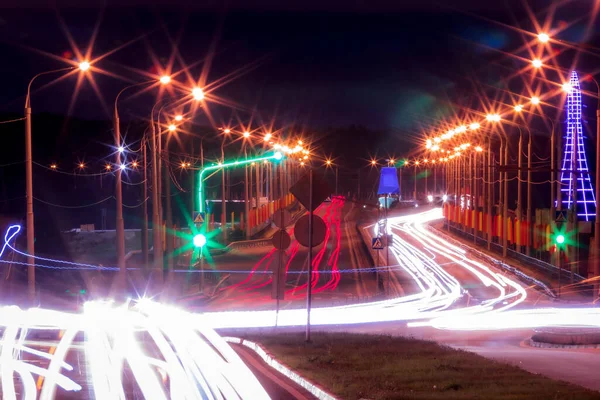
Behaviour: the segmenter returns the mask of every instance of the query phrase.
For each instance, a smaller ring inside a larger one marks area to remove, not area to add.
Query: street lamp
[[[170,83],[171,79],[171,77],[167,75],[165,75],[160,78],[160,83],[162,84],[166,84]]]
[[[205,96],[203,91],[201,88],[197,87],[193,89],[192,90],[192,95],[195,100],[203,100]]]
[[[538,40],[542,43],[546,43],[548,42],[550,38],[548,34],[541,32],[543,33],[539,33],[537,37],[538,37]]]
[[[179,115],[175,116],[175,121],[179,121],[178,122],[182,121],[183,117],[182,115]]]
[[[126,264],[125,255],[125,238],[123,212],[122,189],[122,172],[126,167],[121,160],[121,153],[119,150],[116,154],[115,165],[119,166],[116,172],[115,192],[116,206],[116,238],[117,260],[117,265],[119,269],[119,287],[125,283]],[[130,85],[122,89],[117,95],[114,102],[114,136],[115,144],[120,150],[121,146],[120,123],[118,111],[118,101],[122,93],[131,88],[151,84],[156,83],[156,80],[151,80]],[[163,79],[164,76],[158,80],[162,85],[170,83],[170,79]],[[156,231],[156,225],[152,228]]]
[[[243,131],[243,136],[244,138],[248,138],[250,137],[250,133],[249,131],[245,131],[244,133]]]
[[[538,105],[540,102],[540,98],[536,96],[533,96],[531,99],[531,103],[535,105]]]
[[[543,65],[542,61],[539,59],[536,59],[532,60],[532,66],[537,69],[541,68]]]
[[[171,124],[168,126],[168,130],[172,132],[173,132],[177,129],[176,126],[177,125]]]
[[[28,267],[27,271],[28,277],[28,295],[32,302],[35,298],[35,249],[34,242],[35,238],[34,231],[33,194],[32,163],[32,142],[31,119],[31,106],[30,99],[31,87],[35,79],[43,75],[45,75],[75,70],[78,67],[67,67],[36,74],[29,82],[27,88],[24,111],[25,117],[25,136],[26,158],[26,208],[27,242],[27,250],[28,256],[27,261]],[[86,72],[90,67],[89,61],[83,61],[78,64],[79,71]]]
[[[514,109],[516,112],[521,112],[523,109],[522,105],[516,105],[515,104]]]

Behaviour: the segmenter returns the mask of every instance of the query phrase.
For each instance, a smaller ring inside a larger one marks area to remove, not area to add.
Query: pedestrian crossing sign
[[[377,238],[372,238],[372,249],[375,250],[382,250],[384,247],[382,241],[380,237],[375,237]]]
[[[199,212],[194,212],[194,223],[199,224],[205,223],[204,222],[204,220],[203,213]]]
[[[567,211],[565,210],[561,210],[559,211],[555,211],[555,222],[567,222]]]

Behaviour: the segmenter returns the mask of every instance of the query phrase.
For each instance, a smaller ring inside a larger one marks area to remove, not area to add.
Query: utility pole
[[[143,214],[142,237],[142,247],[143,261],[144,269],[148,268],[149,258],[149,253],[148,249],[149,245],[148,230],[148,196],[147,173],[147,138],[145,134],[142,141],[143,173],[143,197]]]
[[[504,158],[504,166],[505,168],[503,185],[504,183],[503,196],[504,194],[503,203],[503,257],[506,258],[507,256],[508,242],[508,172],[506,168],[508,164],[508,138],[505,139]]]
[[[121,154],[123,149],[120,137],[120,124],[117,105],[118,96],[116,97],[114,111],[114,139],[117,150],[115,154],[116,168],[116,185],[115,189],[116,207],[116,239],[117,261],[117,265],[119,269],[118,280],[118,289],[123,290],[126,280],[125,243],[123,212],[122,201],[122,170],[123,165],[121,159]]]
[[[222,168],[222,193],[221,200],[222,198],[221,207],[221,228],[224,244],[227,240],[226,215],[226,173],[225,168]],[[222,145],[221,149],[222,163],[225,164],[224,155],[224,149]]]
[[[166,226],[165,235],[166,249],[167,273],[167,282],[171,283],[173,276],[173,224],[172,219],[171,196],[171,187],[169,155],[169,139],[168,135],[165,144],[165,172],[164,176],[166,217]]]

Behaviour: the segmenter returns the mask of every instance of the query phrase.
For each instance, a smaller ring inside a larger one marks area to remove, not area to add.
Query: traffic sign
[[[194,223],[199,224],[205,223],[204,222],[204,213],[202,212],[193,211],[193,219]]]
[[[305,173],[289,190],[306,209],[309,210],[310,197],[309,193],[311,192],[310,187],[310,173]],[[325,181],[321,178],[313,170],[312,184],[313,182],[312,195],[312,205],[314,211],[327,197],[331,195],[331,190]]]
[[[558,210],[556,211],[555,212],[555,222],[567,222],[567,210]]]
[[[318,216],[313,214],[312,223],[312,246],[318,246],[324,241],[326,233],[326,225],[322,218]],[[308,242],[309,234],[308,230],[309,216],[308,214],[300,218],[296,223],[294,227],[294,232],[296,240],[303,246],[308,247]]]
[[[273,215],[272,220],[275,225],[280,229],[284,229],[291,223],[292,217],[291,213],[288,210],[284,209],[278,209]]]
[[[275,248],[279,250],[285,250],[289,247],[291,243],[291,239],[289,234],[284,230],[279,230],[273,235],[272,239],[272,243]]]
[[[380,237],[374,237],[376,238],[372,238],[372,249],[375,250],[381,250],[384,248],[383,243]]]

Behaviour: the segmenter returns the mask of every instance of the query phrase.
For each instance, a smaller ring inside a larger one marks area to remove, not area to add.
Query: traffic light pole
[[[312,247],[313,225],[313,172],[312,168],[309,168],[309,204],[308,239],[308,273],[307,296],[307,314],[306,337],[306,342],[310,342],[311,340],[310,315],[311,311],[312,295]]]

